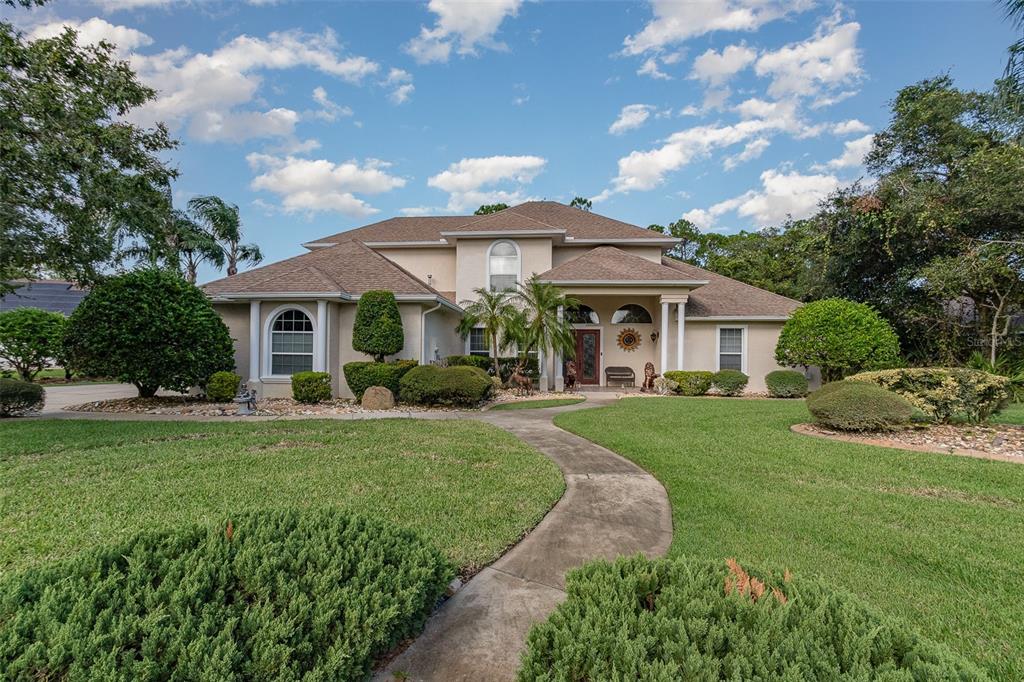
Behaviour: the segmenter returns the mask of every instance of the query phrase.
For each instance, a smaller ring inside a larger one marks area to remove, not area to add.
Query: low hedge
[[[1010,400],[1012,393],[1011,379],[978,370],[963,368],[905,368],[858,373],[846,379],[852,381],[872,383],[901,395],[933,421],[941,422],[960,421],[979,422],[984,421],[1004,407]]]
[[[493,358],[479,355],[454,355],[446,357],[447,366],[472,366],[490,372],[493,368]]]
[[[171,531],[144,531],[119,544],[90,550],[76,558],[6,576],[0,584],[0,665],[6,679],[205,680],[311,679],[366,680],[374,662],[420,630],[454,573],[446,559],[414,534],[386,523],[335,510],[266,512],[242,515],[214,528],[191,526]]]
[[[39,411],[44,406],[45,398],[45,391],[41,385],[10,378],[0,378],[0,418],[20,416]]]
[[[455,355],[446,357],[446,361],[449,366],[472,366],[477,367],[493,375],[493,358],[474,355]],[[504,383],[508,381],[521,359],[516,357],[499,357],[498,360],[500,380]],[[527,357],[524,361],[524,374],[534,380],[539,379],[539,365],[536,357]]]
[[[295,401],[310,404],[314,404],[325,401],[330,400],[332,396],[331,387],[331,375],[326,372],[305,371],[293,374],[291,378],[292,395]]]
[[[210,376],[207,382],[205,392],[208,399],[215,402],[226,402],[230,401],[237,395],[238,389],[241,383],[241,377],[233,372],[223,371],[219,371]]]
[[[372,386],[382,386],[388,388],[396,397],[399,392],[401,378],[411,369],[418,364],[416,360],[397,360],[392,362],[383,363],[373,362],[354,362],[346,363],[343,368],[344,375],[348,386],[355,396],[357,400],[361,400],[366,389]]]
[[[737,396],[742,394],[748,383],[750,377],[738,370],[727,369],[716,372],[712,377],[712,384],[717,391],[722,395],[727,396]]]
[[[434,365],[423,365],[414,368],[405,374],[400,381],[400,397],[404,402],[428,405],[475,406],[488,398],[493,388],[492,378],[485,372],[479,368],[467,366],[441,367]]]
[[[776,398],[798,398],[807,396],[809,387],[808,381],[802,372],[794,370],[775,370],[765,375],[765,383],[770,395]]]
[[[828,384],[808,396],[807,405],[816,422],[827,427],[845,431],[866,431],[889,430],[909,422],[915,414],[914,406],[901,396],[873,384],[845,380]]]
[[[606,680],[759,680],[770,682],[796,680],[987,680],[985,673],[944,646],[924,638],[902,622],[872,610],[853,595],[833,589],[814,579],[747,569],[733,561],[712,563],[679,558],[650,560],[638,556],[591,563],[567,575],[567,597],[546,622],[535,626],[529,635],[519,675],[520,682]]]
[[[711,387],[714,374],[709,371],[677,371],[666,371],[663,376],[677,384],[676,393],[685,396],[697,396],[704,395]]]

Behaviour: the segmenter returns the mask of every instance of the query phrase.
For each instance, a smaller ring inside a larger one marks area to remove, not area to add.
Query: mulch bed
[[[813,424],[799,424],[792,427],[795,432],[844,441],[919,451],[940,452],[1024,463],[1024,427],[998,424],[974,425],[931,425],[904,429],[888,432],[878,432],[850,433],[835,431]]]

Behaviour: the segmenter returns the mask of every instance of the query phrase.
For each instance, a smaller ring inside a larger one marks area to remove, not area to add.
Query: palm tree
[[[516,311],[505,293],[479,288],[474,290],[477,300],[462,302],[465,313],[457,329],[464,338],[475,327],[482,327],[493,351],[494,376],[500,377],[498,351],[508,345],[507,331]]]
[[[1018,92],[1024,89],[1024,36],[1009,47],[1009,57],[1005,73],[1005,77],[1011,81]],[[1007,18],[1015,27],[1024,30],[1024,0],[1000,0]]]
[[[581,305],[578,300],[564,295],[561,290],[552,284],[540,281],[537,275],[533,275],[525,284],[520,284],[515,296],[523,315],[517,326],[521,326],[512,336],[519,336],[520,351],[526,353],[535,350],[546,353],[549,349],[566,357],[573,357],[575,353],[575,340],[571,324],[567,321],[564,315],[559,319],[558,308],[570,309]]]
[[[135,218],[138,225],[148,225],[149,229],[145,231],[145,239],[123,250],[126,257],[141,259],[153,267],[163,266],[179,272],[184,268],[186,277],[194,284],[198,266],[202,261],[208,261],[219,267],[223,267],[224,255],[214,236],[204,229],[188,212],[174,207],[170,185],[163,187],[163,201],[157,202]]]
[[[237,274],[239,262],[254,265],[262,261],[262,254],[257,244],[241,244],[242,234],[240,214],[238,206],[227,202],[216,196],[208,195],[193,198],[188,203],[188,210],[207,230],[219,246],[222,255],[218,268],[226,261],[228,277]],[[200,253],[200,260],[206,259],[217,263],[216,259],[211,259]]]

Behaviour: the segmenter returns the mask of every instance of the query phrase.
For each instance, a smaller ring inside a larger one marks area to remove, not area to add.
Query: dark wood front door
[[[594,329],[581,329],[575,330],[576,344],[576,352],[575,359],[577,371],[577,383],[585,385],[595,385],[600,383],[601,345],[600,330]]]

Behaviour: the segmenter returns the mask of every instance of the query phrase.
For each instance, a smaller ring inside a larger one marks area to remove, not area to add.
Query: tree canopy
[[[502,203],[497,203],[493,204],[485,204],[480,206],[474,213],[474,215],[485,215],[497,212],[509,208],[509,205]]]

